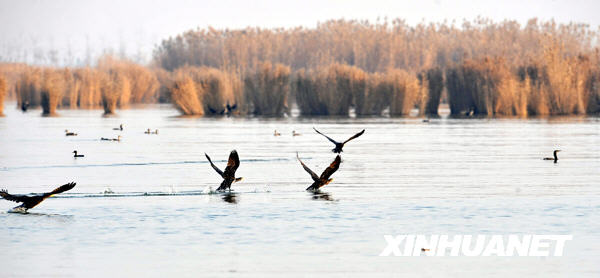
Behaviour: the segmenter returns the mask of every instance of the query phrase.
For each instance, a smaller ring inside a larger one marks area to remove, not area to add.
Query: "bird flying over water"
[[[351,137],[345,141],[341,143],[336,141],[324,134],[313,128],[316,132],[324,136],[325,137],[334,144],[335,144],[335,148],[331,151],[335,153],[340,153],[344,151],[342,149],[346,143],[362,135],[365,131],[365,129]]]
[[[542,159],[545,160],[553,160],[555,164],[558,160],[557,153],[561,151],[562,150],[554,150],[553,155],[553,157],[546,157]]]
[[[61,193],[72,189],[76,184],[75,182],[71,182],[63,185],[57,188],[50,192],[44,193],[35,193],[27,195],[23,194],[14,195],[10,194],[4,189],[0,191],[0,197],[1,197],[7,200],[17,202],[22,204],[12,209],[17,212],[27,212],[27,210],[32,208],[36,206],[43,201],[53,195]]]
[[[235,173],[240,164],[239,157],[237,151],[233,150],[230,154],[227,165],[224,172],[219,169],[211,160],[209,156],[205,152],[205,155],[212,167],[223,179],[223,181],[217,191],[223,191],[227,189],[231,190],[231,183],[240,181],[244,178],[240,177],[236,178]]]
[[[297,152],[297,158],[306,172],[310,174],[313,180],[313,184],[306,189],[308,191],[316,191],[320,188],[330,183],[334,179],[330,179],[331,175],[332,175],[338,170],[341,163],[341,159],[340,155],[337,155],[334,161],[322,172],[321,176],[319,176],[315,173],[303,163],[299,157]]]

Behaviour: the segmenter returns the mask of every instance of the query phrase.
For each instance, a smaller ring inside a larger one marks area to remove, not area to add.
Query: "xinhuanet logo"
[[[573,235],[515,235],[510,235],[398,235],[383,235],[387,245],[380,254],[379,256],[487,256],[562,256],[566,241],[572,240]]]

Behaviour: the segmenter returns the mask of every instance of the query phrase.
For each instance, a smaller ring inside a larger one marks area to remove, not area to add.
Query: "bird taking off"
[[[22,204],[12,209],[17,212],[27,212],[27,210],[32,208],[36,206],[47,198],[51,197],[53,195],[61,193],[70,190],[75,187],[76,183],[72,182],[63,185],[57,188],[50,192],[46,193],[37,193],[26,195],[14,195],[10,194],[4,189],[0,191],[0,197],[1,197],[7,200],[17,202]]]
[[[297,158],[306,172],[310,174],[313,180],[313,184],[306,189],[308,191],[316,191],[320,188],[330,183],[330,182],[334,180],[329,178],[338,170],[341,163],[341,159],[340,155],[337,155],[334,161],[322,172],[321,176],[319,176],[315,173],[303,163],[299,157],[297,152]]]
[[[242,181],[243,177],[236,178],[235,173],[238,168],[240,164],[239,157],[237,151],[233,150],[230,154],[227,165],[224,172],[219,169],[211,160],[209,156],[205,152],[205,155],[212,167],[223,179],[223,181],[217,191],[223,191],[227,189],[231,190],[231,184],[234,182]]]
[[[542,159],[545,160],[553,160],[555,164],[558,160],[557,153],[561,151],[562,150],[554,150],[553,155],[553,157],[546,157]]]
[[[360,132],[354,135],[345,141],[341,143],[336,141],[324,134],[313,128],[317,133],[322,135],[325,137],[334,144],[335,144],[335,148],[331,151],[335,153],[340,153],[344,151],[342,149],[346,143],[356,138],[361,136],[365,131],[364,129]]]

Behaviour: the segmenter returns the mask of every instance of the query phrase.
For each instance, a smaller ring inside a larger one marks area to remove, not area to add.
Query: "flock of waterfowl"
[[[365,133],[364,129],[347,140],[341,143],[334,140],[315,129],[314,130],[319,134],[323,135],[330,141],[335,144],[335,148],[331,151],[338,154],[330,165],[319,176],[304,164],[297,153],[297,158],[304,170],[310,174],[314,182],[305,190],[316,192],[322,187],[330,183],[333,179],[329,178],[339,169],[341,162],[341,156],[339,155],[342,151],[343,145]],[[28,209],[31,209],[47,198],[60,193],[70,190],[76,185],[72,182],[59,187],[52,191],[47,193],[34,193],[27,195],[14,195],[10,194],[5,190],[0,190],[0,197],[10,201],[23,203],[10,211],[17,212],[26,213]],[[232,150],[229,156],[228,162],[224,172],[214,164],[208,154],[205,155],[212,168],[224,179],[216,190],[219,192],[228,190],[231,191],[231,183],[242,181],[243,177],[235,177],[235,173],[240,165],[240,161],[239,156],[236,150]],[[116,138],[99,138],[103,141],[121,141],[121,135]],[[86,156],[79,154],[77,150],[73,150],[73,158],[81,158]],[[149,128],[143,133],[148,134],[158,134],[158,130],[153,131]],[[65,130],[65,136],[77,136],[77,133],[72,132]],[[112,128],[115,130],[123,131],[123,123],[117,128]],[[291,136],[301,136],[294,129]],[[275,129],[274,136],[282,136]]]
[[[339,168],[342,160],[340,155],[343,151],[344,145],[350,141],[359,137],[365,133],[364,129],[343,142],[339,142],[326,135],[314,128],[315,132],[323,136],[335,145],[331,151],[337,154],[332,163],[319,175],[318,175],[302,162],[298,153],[296,153],[297,159],[303,168],[311,176],[313,183],[305,190],[316,192],[322,187],[333,181],[331,177]],[[0,197],[10,201],[18,202],[22,204],[12,209],[11,212],[17,212],[26,213],[28,209],[32,208],[53,195],[61,193],[70,190],[76,185],[75,181],[61,186],[50,192],[44,193],[34,193],[27,195],[16,195],[10,194],[4,189],[0,190]],[[216,191],[231,191],[231,184],[240,181],[244,178],[235,176],[236,171],[240,165],[240,161],[239,156],[236,150],[232,150],[229,155],[228,162],[224,171],[223,171],[214,164],[208,154],[205,155],[210,165],[223,179]],[[544,157],[543,160],[550,160],[557,164],[558,158],[557,154],[561,150],[554,150],[553,157]],[[99,140],[108,141],[121,141],[121,135],[116,138],[105,138],[103,137]],[[149,128],[143,133],[148,134],[158,134],[158,130],[152,131]],[[75,158],[80,158],[85,156],[75,150],[73,152]],[[65,136],[77,136],[77,133],[72,132],[65,130]],[[113,128],[113,130],[123,131],[123,123],[117,128]],[[291,136],[297,136],[302,135],[294,130]],[[273,136],[282,136],[276,129]]]

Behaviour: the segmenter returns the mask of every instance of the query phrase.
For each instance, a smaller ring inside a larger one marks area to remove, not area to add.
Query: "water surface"
[[[167,105],[119,111],[116,117],[102,118],[99,110],[60,110],[60,117],[41,117],[37,110],[23,114],[7,103],[4,118],[0,118],[0,185],[13,193],[43,192],[70,181],[78,182],[72,191],[46,200],[27,215],[0,213],[0,251],[0,277],[52,276],[163,276],[324,277],[387,277],[403,275],[420,277],[463,276],[522,277],[531,275],[549,277],[597,277],[600,273],[597,260],[600,255],[600,121],[596,118],[514,119],[431,119],[429,123],[416,118],[372,118],[360,119],[302,118],[265,119],[251,118],[182,118]],[[564,257],[378,257],[385,245],[384,234],[572,234],[574,239],[566,244]],[[320,173],[335,157],[332,144],[312,130],[313,126],[340,141],[365,128],[366,134],[345,146],[342,165],[320,196],[303,191],[312,181],[295,159],[296,151],[313,171]],[[204,194],[203,189],[219,186],[220,178],[208,165],[203,153],[208,153],[219,167],[224,168],[229,151],[237,149],[242,163],[237,174],[245,180],[232,186],[234,194]],[[562,150],[558,163],[540,160],[558,147]],[[0,211],[8,211],[16,203],[0,200]],[[99,141],[100,137],[122,136],[122,142]],[[159,135],[144,135],[146,128],[159,129]],[[77,137],[64,137],[65,128],[78,133]],[[71,151],[77,150],[86,157],[73,159]],[[111,130],[123,122],[123,132]],[[281,137],[272,136],[275,129],[282,133]],[[293,129],[303,136],[291,137]]]

